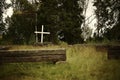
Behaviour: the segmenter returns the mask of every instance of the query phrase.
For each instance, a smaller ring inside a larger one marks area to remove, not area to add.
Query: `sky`
[[[96,26],[97,26],[97,19],[95,14],[95,9],[97,8],[95,6],[93,6],[93,2],[94,0],[89,0],[89,3],[86,11],[86,14],[85,14],[86,17],[85,17],[86,22],[85,23],[88,24],[89,27],[92,29],[93,29],[93,32],[95,32]],[[88,18],[90,19],[88,20]],[[87,0],[88,1],[88,0]],[[89,17],[90,17],[90,18]]]
[[[3,17],[3,21],[5,21],[5,19],[7,16],[11,17],[13,13],[13,8],[11,7],[7,8],[9,9],[4,10]],[[11,4],[11,1],[10,0],[6,0],[7,5],[8,4]]]
[[[10,0],[6,0],[6,3],[11,4],[11,1]]]
[[[94,6],[93,5],[93,1],[95,0],[89,0],[88,9],[87,7],[86,16],[86,20],[88,17],[89,19],[87,23],[91,21],[92,21],[91,24],[88,25],[92,28],[94,25],[95,27],[96,22],[96,18],[95,11],[96,7]],[[89,16],[93,15],[92,16],[92,17]],[[90,17],[91,18],[89,18],[89,17]],[[92,20],[93,19],[95,20]]]

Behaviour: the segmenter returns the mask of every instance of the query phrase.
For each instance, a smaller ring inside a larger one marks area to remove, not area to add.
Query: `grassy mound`
[[[65,47],[67,51],[67,61],[65,62],[60,62],[55,65],[56,64],[44,63],[19,63],[5,64],[1,64],[0,67],[0,80],[120,80],[120,60],[108,60],[107,57],[107,52],[105,49],[101,50],[96,49],[96,47],[95,46],[79,45],[75,45],[71,46],[65,46]],[[52,46],[51,48],[58,48],[58,45],[57,47]],[[38,49],[41,47],[37,47]],[[22,48],[22,47],[23,46],[19,47]],[[31,48],[33,48],[32,46]],[[47,48],[49,48],[48,46]]]

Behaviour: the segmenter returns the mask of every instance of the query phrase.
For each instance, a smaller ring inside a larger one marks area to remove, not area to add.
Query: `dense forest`
[[[92,5],[96,7],[95,13],[97,20],[96,30],[93,37],[89,37],[86,41],[84,41],[84,37],[81,35],[83,31],[84,32],[90,32],[90,30],[89,28],[85,28],[88,30],[83,30],[81,27],[82,23],[83,25],[85,21],[85,16],[83,15],[82,14],[84,10],[85,9],[86,9],[85,3],[89,1],[90,0],[11,0],[11,4],[9,4],[5,3],[5,0],[1,0],[0,3],[0,37],[0,44],[34,44],[35,42],[35,35],[34,31],[36,30],[36,26],[38,31],[41,31],[41,26],[43,25],[45,26],[44,31],[48,31],[52,34],[48,35],[45,35],[44,37],[45,41],[50,42],[54,43],[52,44],[57,44],[61,41],[63,41],[69,44],[78,44],[85,43],[91,41],[96,42],[100,42],[106,40],[111,42],[112,41],[118,41],[119,43],[120,37],[120,4],[119,6],[120,2],[119,0],[94,0],[94,5]],[[14,12],[12,16],[5,19],[5,21],[3,21],[3,13],[5,9],[10,8],[8,7],[12,7]],[[92,35],[90,34],[86,35],[83,36],[85,36]],[[42,36],[38,35],[40,39],[40,37]]]

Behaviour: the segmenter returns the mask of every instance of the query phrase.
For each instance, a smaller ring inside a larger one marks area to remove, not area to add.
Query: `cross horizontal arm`
[[[50,34],[50,32],[41,32],[35,31],[35,33],[37,33],[40,34],[38,33],[43,34]]]

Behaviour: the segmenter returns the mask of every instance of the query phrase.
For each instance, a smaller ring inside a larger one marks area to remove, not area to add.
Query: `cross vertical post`
[[[42,29],[41,33],[42,31],[41,36],[41,43],[43,43],[43,32],[44,26],[42,24]]]

